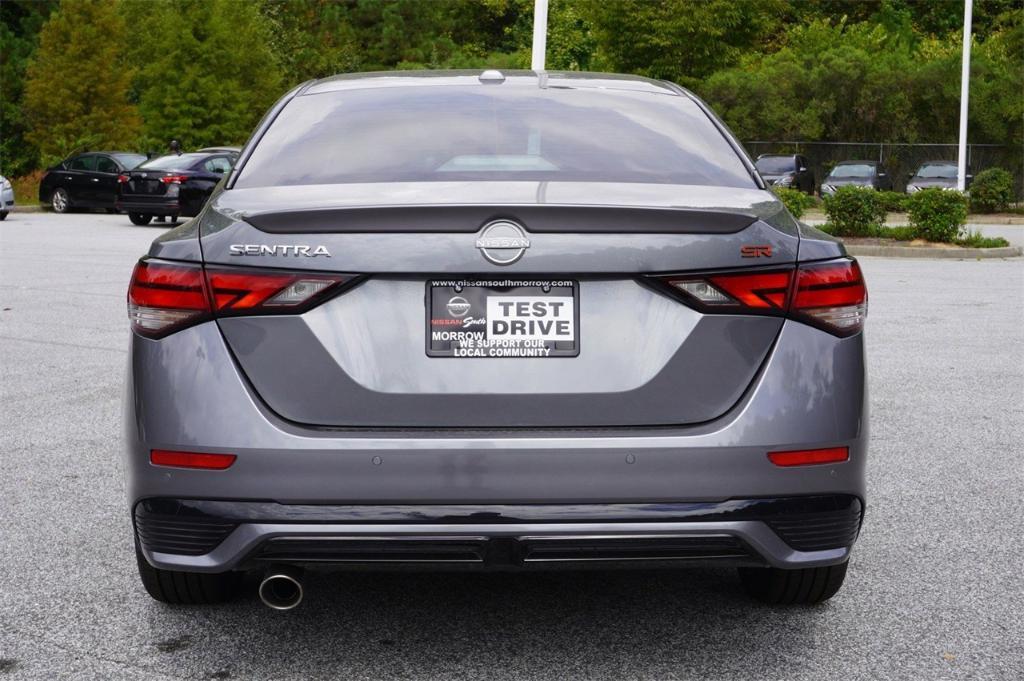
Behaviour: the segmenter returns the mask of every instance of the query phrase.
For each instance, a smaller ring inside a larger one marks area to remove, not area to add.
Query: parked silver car
[[[892,179],[884,166],[874,161],[844,161],[835,165],[822,182],[820,192],[822,197],[832,196],[839,187],[852,186],[867,188],[879,191],[891,191],[893,187]]]
[[[9,179],[4,176],[0,175],[0,221],[5,220],[10,211],[15,207],[15,196],[12,184]]]
[[[863,333],[868,298],[859,267],[834,238],[795,222],[762,182],[739,144],[699,99],[669,82],[601,74],[474,71],[346,75],[302,84],[276,103],[198,217],[157,239],[134,272],[128,296],[131,337],[125,415],[128,491],[142,582],[153,598],[172,603],[222,602],[236,593],[242,571],[260,572],[260,595],[271,608],[290,609],[302,599],[302,567],[502,569],[735,565],[748,592],[771,603],[814,603],[833,596],[842,583],[864,510],[867,424]]]
[[[915,172],[910,175],[905,193],[912,194],[923,189],[934,188],[953,190],[958,189],[958,164],[954,161],[929,161],[922,164]],[[969,182],[974,177],[968,173],[965,179]]]

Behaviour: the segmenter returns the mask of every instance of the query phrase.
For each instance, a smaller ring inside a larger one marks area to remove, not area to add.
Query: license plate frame
[[[580,351],[579,297],[580,289],[578,280],[565,278],[480,278],[448,279],[434,278],[426,281],[425,300],[425,349],[428,357],[467,359],[471,358],[512,359],[576,357]],[[512,323],[521,320],[524,324],[516,326],[516,334],[530,336],[519,338],[510,330]],[[528,314],[517,314],[525,309],[516,303],[528,303]],[[571,329],[571,339],[562,339],[566,328]],[[572,307],[570,314],[564,310],[569,301]],[[461,338],[451,336],[458,333],[465,334]],[[495,320],[506,324],[494,326]],[[440,340],[434,333],[442,334]]]

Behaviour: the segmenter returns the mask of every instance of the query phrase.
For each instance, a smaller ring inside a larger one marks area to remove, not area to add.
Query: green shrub
[[[793,216],[794,218],[799,219],[805,213],[807,209],[814,207],[815,203],[815,198],[801,191],[794,189],[774,186],[772,189],[773,193],[778,197]]]
[[[982,213],[988,213],[1006,210],[1014,197],[1013,178],[1007,171],[1001,168],[990,168],[979,173],[974,179],[969,189],[971,210]]]
[[[874,230],[879,228],[886,215],[885,209],[875,190],[863,187],[845,186],[838,188],[834,194],[825,198],[824,208],[832,229],[831,233],[837,236],[857,237],[870,236]]]
[[[878,193],[879,199],[887,212],[905,212],[907,209],[907,201],[910,197],[906,194],[892,191],[882,191]]]
[[[910,225],[914,227],[919,237],[930,241],[952,243],[957,239],[968,214],[968,201],[959,191],[937,189],[923,189],[912,195],[908,203]]]

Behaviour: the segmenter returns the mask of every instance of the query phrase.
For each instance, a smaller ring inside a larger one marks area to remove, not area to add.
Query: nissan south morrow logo
[[[484,258],[495,265],[509,265],[519,260],[530,246],[530,242],[523,228],[515,223],[505,220],[496,220],[485,226],[475,245],[481,252]]]

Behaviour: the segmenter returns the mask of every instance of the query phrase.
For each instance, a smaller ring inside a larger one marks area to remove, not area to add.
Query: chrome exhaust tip
[[[292,609],[299,605],[303,599],[302,574],[301,569],[285,566],[272,568],[261,582],[258,591],[261,601],[269,608],[282,611]]]

